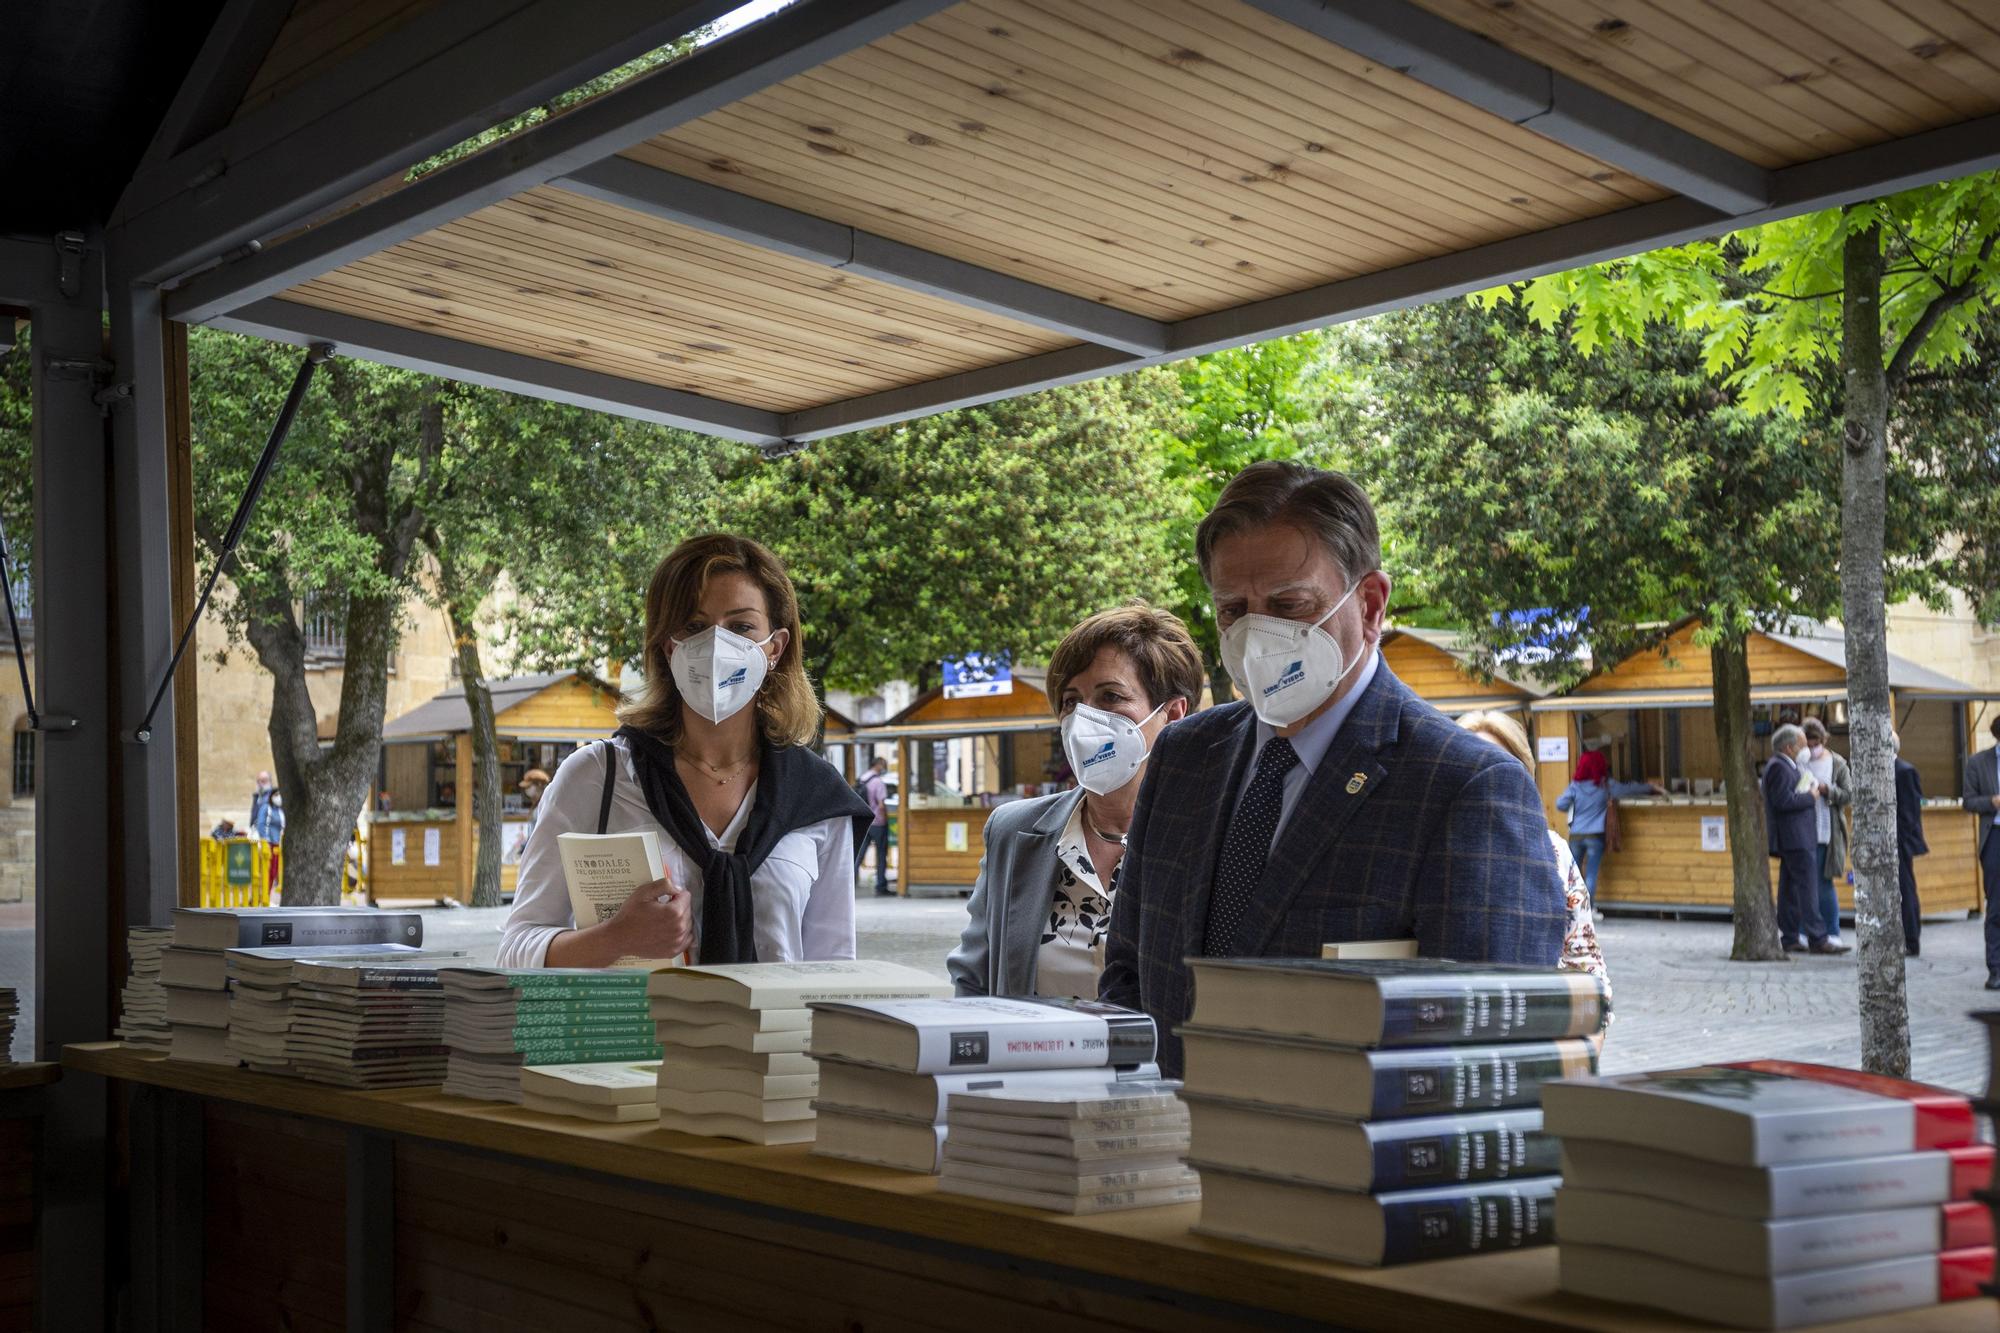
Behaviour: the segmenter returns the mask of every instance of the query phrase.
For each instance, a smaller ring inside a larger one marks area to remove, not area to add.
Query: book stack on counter
[[[1195,959],[1195,1010],[1184,1028],[1186,1098],[1193,1118],[1189,1164],[1200,1173],[1204,1195],[1198,1232],[1355,1264],[1381,1265],[1508,1250],[1552,1242],[1558,1160],[1537,1108],[1543,1086],[1591,1070],[1607,1012],[1601,982],[1585,973],[1435,960]]]
[[[934,976],[900,964],[861,960],[673,967],[654,972],[648,987],[660,1054],[656,1099],[661,1127],[701,1135],[735,1138],[766,1145],[812,1141],[815,1131],[812,1100],[818,1088],[816,1065],[806,1053],[812,1025],[811,1006],[821,1001],[948,995],[950,987]]]
[[[420,951],[393,957],[294,959],[287,1001],[290,1015],[282,1054],[287,1072],[304,1079],[354,1089],[382,1089],[442,1084],[448,1053],[443,1041],[443,997],[440,968],[464,965],[469,956],[465,951]]]
[[[219,909],[179,908],[173,912],[172,943],[161,953],[160,980],[166,994],[165,1017],[171,1032],[170,1057],[235,1066],[239,1058],[228,1047],[228,974],[225,951],[234,948],[393,944],[412,946],[422,943],[422,918],[417,913],[331,907],[325,908]]]
[[[939,1172],[948,1140],[949,1099],[962,1092],[1000,1096],[1102,1097],[1106,1082],[1157,1080],[1155,1027],[1148,1016],[1097,1002],[990,997],[962,997],[815,1004],[811,1048],[819,1069],[817,1154],[926,1173]],[[1118,1135],[1081,1136],[1071,1154],[1107,1155]],[[1049,1174],[1050,1162],[1038,1157],[1029,1166]]]
[[[444,1005],[443,1038],[449,1050],[444,1092],[473,1099],[520,1103],[523,1099],[523,1070],[529,1066],[627,1065],[658,1060],[659,1051],[648,1009],[646,970],[563,968],[507,969],[451,968],[440,972]]]
[[[137,1047],[164,1051],[170,1047],[172,1032],[167,1020],[167,995],[160,981],[162,957],[173,936],[172,928],[154,927],[136,927],[128,931],[128,973],[121,993],[120,1022],[114,1033],[120,1040]]]
[[[1545,1127],[1561,1141],[1564,1182],[1561,1198],[1560,1285],[1566,1291],[1744,1328],[1777,1329],[1905,1311],[1973,1296],[1994,1270],[1993,1221],[1973,1194],[1992,1169],[1994,1150],[1976,1143],[1973,1110],[1967,1099],[1942,1089],[1835,1068],[1781,1061],[1754,1061],[1563,1082],[1544,1089]]]
[[[1982,1023],[1988,1043],[1989,1073],[1984,1096],[1974,1103],[1975,1110],[1986,1117],[1996,1130],[2000,1130],[2000,1010],[1974,1012],[1971,1016]],[[1986,1206],[1996,1237],[2000,1237],[2000,1161],[1996,1161],[1995,1172],[1987,1187],[1975,1191],[1975,1198]],[[1982,1288],[1985,1295],[2000,1297],[2000,1272]]]
[[[1200,1177],[1182,1161],[1189,1147],[1189,1117],[1172,1081],[1107,1080],[1090,1092],[1030,1090],[1013,1093],[960,1092],[948,1098],[939,1190],[1070,1214],[1088,1214],[1199,1201]]]
[[[0,1065],[14,1063],[13,1046],[19,1010],[19,1001],[16,987],[0,987]]]
[[[655,1061],[636,1062],[594,1062],[524,1067],[519,1076],[520,1102],[525,1110],[611,1123],[651,1122],[660,1118],[656,1100],[659,1063]]]
[[[226,1044],[234,1057],[254,1071],[273,1074],[289,1072],[286,1048],[292,1020],[292,985],[296,963],[303,961],[333,966],[394,963],[424,955],[421,950],[402,944],[336,945],[242,948],[225,951],[225,966],[228,984]]]

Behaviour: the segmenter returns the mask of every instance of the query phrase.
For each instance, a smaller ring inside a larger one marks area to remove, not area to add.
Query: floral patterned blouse
[[[1548,835],[1554,848],[1559,872],[1564,884],[1568,917],[1562,951],[1558,966],[1561,970],[1588,972],[1603,980],[1607,1002],[1610,997],[1611,987],[1606,966],[1594,927],[1593,908],[1586,882],[1565,840],[1553,831]]]
[[[1101,883],[1088,850],[1082,824],[1083,801],[1078,802],[1058,842],[1056,879],[1049,915],[1041,933],[1036,970],[1036,994],[1047,998],[1096,998],[1119,872],[1114,868],[1108,884]]]

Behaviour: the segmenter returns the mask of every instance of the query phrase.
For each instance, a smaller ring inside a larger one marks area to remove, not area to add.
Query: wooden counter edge
[[[1432,1329],[1477,1318],[1483,1333],[1550,1328],[1651,1333],[1689,1325],[1645,1311],[1557,1293],[1553,1247],[1380,1269],[1351,1267],[1192,1234],[1196,1204],[1077,1218],[936,1192],[934,1177],[811,1156],[803,1146],[771,1148],[681,1134],[643,1125],[604,1125],[445,1096],[435,1088],[369,1093],[167,1058],[113,1042],[66,1046],[63,1065],[74,1071],[658,1185],[1006,1255],[1232,1305],[1274,1311],[1359,1329]],[[1991,1302],[1976,1301],[1843,1325],[1857,1333],[1883,1329],[1968,1333],[1990,1325]]]
[[[5,1091],[46,1086],[58,1082],[63,1075],[63,1066],[53,1062],[20,1062],[0,1066],[0,1091]]]

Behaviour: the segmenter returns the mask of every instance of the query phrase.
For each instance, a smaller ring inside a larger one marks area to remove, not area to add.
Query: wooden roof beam
[[[1771,173],[1756,164],[1424,10],[1409,0],[1246,0],[1261,11],[1616,168],[1730,214],[1766,207],[1772,199]]]
[[[551,182],[558,188],[681,225],[949,301],[1081,340],[1141,355],[1164,352],[1169,346],[1169,329],[1163,322],[1105,304],[621,157],[611,157]]]
[[[331,341],[340,353],[406,369],[768,447],[782,442],[778,413],[582,368],[568,363],[526,355],[283,300],[267,298],[213,320],[214,327],[300,345]]]
[[[394,191],[329,219],[308,231],[194,277],[167,298],[168,315],[186,322],[204,322],[233,308],[268,297],[588,165],[846,53],[949,6],[952,0],[798,0],[787,8],[690,55]],[[549,0],[573,21],[596,8]]]

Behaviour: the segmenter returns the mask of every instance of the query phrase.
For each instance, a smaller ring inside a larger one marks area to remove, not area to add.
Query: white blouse
[[[765,962],[854,958],[854,896],[856,877],[852,820],[836,817],[786,833],[750,878],[757,960]],[[563,762],[543,795],[519,869],[514,904],[504,926],[496,965],[503,967],[544,967],[550,940],[574,926],[557,840],[562,832],[596,833],[604,779],[603,750],[596,744],[581,747]],[[613,738],[620,768],[605,832],[630,832],[650,829],[658,833],[670,881],[690,892],[698,960],[703,872],[648,809],[625,741]],[[733,851],[755,801],[754,782],[721,835],[704,828],[712,847]]]

